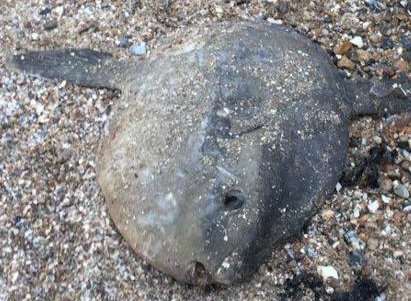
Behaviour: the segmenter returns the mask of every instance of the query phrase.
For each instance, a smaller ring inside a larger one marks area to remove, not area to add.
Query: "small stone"
[[[44,30],[49,31],[50,31],[58,27],[58,24],[56,20],[52,20],[50,21],[45,23],[44,26]]]
[[[382,142],[382,138],[378,136],[374,136],[373,139],[376,144],[381,144]]]
[[[61,6],[56,7],[54,10],[58,16],[58,17],[62,17],[64,13],[64,6],[61,5]]]
[[[382,8],[383,8],[382,4],[378,1],[380,0],[365,0],[365,3],[372,9],[377,11],[381,9]]]
[[[380,187],[383,192],[391,192],[393,187],[393,183],[391,179],[387,178],[385,178],[381,181],[380,182]]]
[[[372,58],[372,56],[370,52],[365,50],[359,49],[358,48],[356,52],[358,57],[358,58],[361,62],[365,62],[365,63],[369,62]]]
[[[318,257],[318,252],[311,246],[306,246],[304,249],[305,253],[311,258],[314,258]]]
[[[381,47],[382,48],[386,50],[392,49],[394,46],[394,45],[393,41],[389,38],[384,38],[382,42]]]
[[[410,162],[411,162],[411,152],[409,152],[405,149],[401,149],[400,154],[401,152],[401,154],[405,159],[406,160]]]
[[[401,163],[401,167],[406,171],[407,171],[411,173],[411,162],[409,161],[405,161],[405,160]]]
[[[120,38],[118,42],[118,46],[121,48],[127,48],[131,46],[130,39],[129,41],[130,37],[131,36],[124,36]]]
[[[224,11],[223,7],[219,6],[215,6],[215,12],[217,17],[220,18],[223,16],[224,12]]]
[[[93,22],[80,22],[78,27],[77,32],[80,34],[82,34],[89,31],[93,32],[97,31],[98,27],[97,23]]]
[[[375,298],[375,301],[385,301],[387,300],[386,297],[385,293],[381,293],[380,295]]]
[[[325,282],[328,278],[333,278],[337,280],[339,279],[338,274],[338,273],[334,267],[330,266],[318,266],[317,269],[318,274],[322,277]]]
[[[32,36],[32,40],[38,40],[39,38],[39,34],[37,33],[32,33],[31,38]]]
[[[350,40],[351,44],[352,44],[357,47],[359,48],[363,48],[364,47],[364,43],[361,37],[359,36],[355,36],[354,38]]]
[[[352,46],[352,45],[349,41],[345,40],[343,41],[337,45],[334,49],[335,54],[344,55],[345,55],[351,50]]]
[[[375,32],[377,33],[373,33],[369,35],[369,39],[373,44],[377,44],[381,43],[383,38],[381,33],[379,32]]]
[[[409,198],[410,195],[408,190],[405,185],[401,184],[397,182],[398,184],[394,186],[394,193],[398,196],[405,199]]]
[[[348,231],[348,232],[344,234],[344,238],[347,243],[351,245],[354,249],[359,250],[360,250],[364,249],[365,245],[365,243],[360,239],[355,231]]]
[[[385,164],[383,168],[383,170],[387,175],[389,178],[394,179],[399,179],[401,175],[400,173],[400,169],[398,166],[391,164]]]
[[[343,186],[339,183],[341,182],[337,182],[336,187],[337,194],[338,193],[341,191],[342,187]]]
[[[343,68],[350,70],[354,70],[355,66],[355,65],[350,59],[345,56],[342,56],[338,63],[337,62],[338,67]]]
[[[289,9],[289,3],[286,1],[279,1],[277,4],[277,11],[280,15],[284,15],[288,13]]]
[[[404,254],[401,250],[397,250],[393,252],[393,256],[396,258],[402,257]]]
[[[411,140],[407,140],[406,137],[400,137],[400,141],[397,144],[398,147],[402,149],[411,149],[411,143],[410,145]]]
[[[359,218],[360,216],[360,209],[359,207],[355,207],[353,211],[353,217],[355,218]]]
[[[367,207],[370,212],[372,213],[376,213],[379,208],[379,204],[378,200],[374,200],[376,201],[369,202]]]
[[[371,250],[376,250],[378,248],[379,244],[378,240],[373,238],[370,238],[367,242],[367,247]]]
[[[321,215],[324,220],[328,220],[327,221],[332,219],[335,215],[334,211],[329,209],[325,210],[321,213]]]
[[[403,51],[402,56],[405,61],[410,62],[411,62],[411,51],[410,49],[406,49],[408,50]]]
[[[400,59],[396,61],[394,65],[395,67],[398,71],[399,72],[404,72],[404,73],[408,71],[408,64],[405,60],[401,59]]]
[[[129,48],[130,53],[136,56],[141,56],[146,54],[146,43],[144,42],[140,42],[142,43],[135,44]]]
[[[356,251],[350,252],[349,259],[349,264],[355,269],[361,269],[361,268],[364,264],[364,257],[361,252],[354,250]]]
[[[391,202],[391,198],[388,197],[384,195],[381,195],[381,200],[382,198],[383,203],[388,204]]]
[[[51,11],[52,11],[50,7],[46,7],[42,9],[41,9],[39,13],[40,15],[45,16],[51,13]]]

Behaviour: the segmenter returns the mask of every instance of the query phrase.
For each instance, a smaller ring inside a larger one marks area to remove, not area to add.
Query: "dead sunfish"
[[[351,119],[361,115],[378,115],[411,111],[408,80],[403,86],[379,81],[349,81],[342,77],[325,51],[313,42],[290,29],[265,23],[241,22],[227,22],[189,30],[185,37],[157,50],[146,59],[137,61],[117,61],[108,54],[85,49],[72,49],[32,52],[12,57],[9,64],[30,74],[59,79],[86,86],[119,89],[123,95],[116,106],[108,135],[104,137],[98,159],[98,181],[104,194],[113,221],[132,248],[155,267],[181,281],[197,284],[219,283],[228,284],[246,279],[271,255],[273,246],[280,245],[299,233],[325,199],[332,194],[343,170],[348,144],[348,129]]]

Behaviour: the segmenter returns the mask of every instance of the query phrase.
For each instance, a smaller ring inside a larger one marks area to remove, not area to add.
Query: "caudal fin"
[[[381,81],[375,80],[367,81],[363,80],[357,81],[353,81],[348,84],[351,94],[352,112],[353,116],[371,115],[375,115],[379,116],[409,112],[411,112],[411,82],[409,78],[404,75],[397,80],[387,80]]]
[[[60,49],[62,50],[40,51],[32,51],[10,57],[7,64],[11,69],[23,71],[29,74],[52,79],[66,80],[71,83],[83,86],[116,89],[120,89],[120,82],[124,72],[121,67],[122,65],[119,61],[115,61],[109,53],[99,52],[88,49]]]

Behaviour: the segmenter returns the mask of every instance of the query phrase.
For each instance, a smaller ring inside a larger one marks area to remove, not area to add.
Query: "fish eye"
[[[245,197],[243,193],[239,190],[232,190],[228,192],[224,197],[223,203],[226,210],[230,210],[229,211],[238,209],[242,207],[245,201]]]

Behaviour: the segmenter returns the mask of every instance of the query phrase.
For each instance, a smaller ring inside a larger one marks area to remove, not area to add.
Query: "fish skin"
[[[178,280],[199,285],[218,283],[227,285],[248,279],[270,256],[273,248],[299,235],[326,198],[332,195],[345,163],[348,146],[348,128],[351,120],[361,114],[397,113],[411,110],[409,93],[399,98],[389,91],[376,95],[372,82],[350,82],[342,78],[329,57],[321,47],[290,29],[281,26],[249,22],[227,22],[188,30],[182,42],[177,45],[171,42],[144,60],[136,62],[119,62],[102,55],[102,61],[95,61],[96,53],[90,53],[93,59],[88,61],[83,49],[79,60],[75,50],[70,50],[75,65],[67,64],[60,68],[54,62],[67,56],[64,51],[54,55],[52,51],[41,57],[52,57],[47,65],[57,69],[59,77],[87,86],[116,88],[122,90],[122,96],[115,109],[108,134],[103,139],[98,156],[98,181],[105,197],[110,215],[120,232],[134,250],[154,266]],[[56,72],[45,71],[34,58],[30,69],[15,56],[10,65],[44,77],[56,78]],[[35,59],[39,52],[32,54]]]

